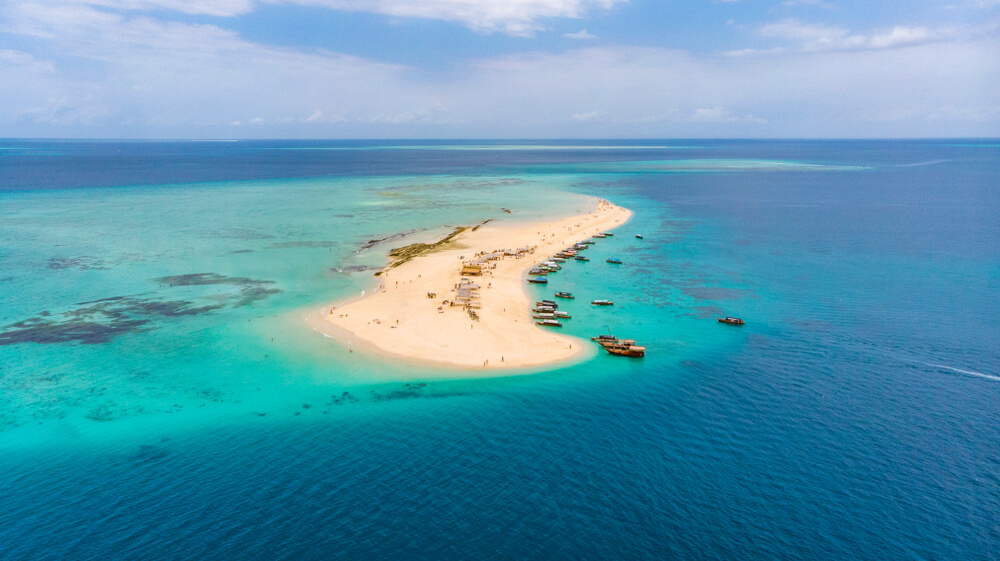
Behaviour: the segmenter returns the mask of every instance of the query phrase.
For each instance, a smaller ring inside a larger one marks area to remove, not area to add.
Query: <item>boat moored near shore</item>
[[[590,338],[599,344],[610,354],[618,356],[635,357],[643,357],[645,353],[646,347],[637,345],[635,340],[631,339],[620,339],[613,335],[600,335]]]
[[[644,357],[645,351],[645,347],[636,345],[631,345],[619,344],[621,345],[612,344],[610,345],[604,345],[604,349],[609,353],[613,355],[631,357]]]

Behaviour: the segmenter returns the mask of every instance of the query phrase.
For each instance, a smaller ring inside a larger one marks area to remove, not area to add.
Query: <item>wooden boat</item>
[[[571,319],[571,315],[567,312],[561,311],[554,311],[553,314],[555,318],[566,319]]]
[[[619,344],[602,345],[606,351],[613,355],[631,357],[644,357],[646,348],[642,346]]]
[[[585,245],[593,245],[595,242],[591,240],[586,240],[582,242],[580,242],[580,244]]]
[[[553,307],[558,307],[558,305],[556,301],[544,299],[536,302],[536,305],[547,305]]]
[[[542,320],[547,319],[554,319],[556,316],[551,312],[545,312],[541,313],[537,313],[532,316],[534,319],[538,319]]]
[[[744,325],[745,321],[739,318],[735,317],[727,317],[725,318],[718,318],[719,322],[725,323],[733,325]]]
[[[622,264],[622,261],[618,258],[609,258],[605,260],[608,261],[606,262],[613,264]]]
[[[603,347],[608,346],[616,346],[614,345],[623,346],[631,346],[636,344],[636,341],[633,339],[619,339],[613,336],[600,336],[604,339],[593,338],[597,343]]]
[[[596,234],[592,236],[592,238],[601,239],[608,237],[604,234]]]
[[[562,291],[554,293],[556,297],[558,297],[566,299],[574,299],[575,297],[572,293],[563,291]]]
[[[535,313],[553,313],[555,310],[555,308],[544,306],[541,306],[534,308],[531,310]]]
[[[603,300],[593,300],[591,303],[592,305],[607,306],[613,305],[614,303],[613,301],[605,300],[601,299]]]
[[[614,235],[614,233],[608,232],[604,232],[600,234],[606,237],[613,237]]]
[[[536,321],[536,325],[555,327],[562,327],[562,323],[556,320],[552,319],[544,319],[546,320]]]
[[[578,256],[574,258],[576,261],[580,261],[589,262],[590,260],[589,258],[581,256]]]
[[[555,256],[557,257],[552,257],[551,260],[557,263],[561,263],[566,261],[566,259],[567,258]]]
[[[591,337],[591,340],[595,341],[599,343],[606,342],[617,342],[618,340],[616,336],[610,335],[599,335],[595,337]]]
[[[535,275],[546,275],[550,272],[547,269],[543,268],[537,268],[537,267],[530,270],[528,274]]]
[[[637,234],[634,236],[638,239],[643,239],[643,235],[639,234]]]
[[[532,278],[528,278],[528,282],[530,283],[543,284],[547,284],[548,280],[544,277],[536,277]]]

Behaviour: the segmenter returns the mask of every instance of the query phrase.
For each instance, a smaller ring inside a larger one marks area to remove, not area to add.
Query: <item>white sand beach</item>
[[[562,249],[624,224],[631,217],[632,211],[595,197],[590,211],[555,220],[514,225],[489,224],[462,232],[447,243],[394,268],[384,270],[376,279],[378,286],[358,300],[325,306],[309,321],[315,328],[357,348],[357,352],[377,352],[402,359],[410,359],[463,369],[507,369],[531,367],[568,360],[590,350],[589,342],[560,334],[559,328],[539,327],[532,318],[526,279],[528,271]],[[480,320],[474,320],[463,306],[442,305],[443,300],[454,301],[464,262],[478,254],[526,247],[534,248],[534,252],[490,261],[482,276],[465,276],[479,286],[476,313]]]

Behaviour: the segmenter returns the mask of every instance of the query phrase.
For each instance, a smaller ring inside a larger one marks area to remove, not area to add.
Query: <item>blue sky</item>
[[[4,0],[0,5],[0,137],[173,138],[651,138],[696,137],[820,138],[1000,136],[1000,0],[911,1],[797,0],[278,0]]]

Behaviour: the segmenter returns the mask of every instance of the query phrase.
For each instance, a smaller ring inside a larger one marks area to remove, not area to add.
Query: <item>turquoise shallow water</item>
[[[991,559],[1000,554],[1000,424],[1000,330],[995,323],[1000,285],[1000,173],[995,143],[884,142],[496,143],[79,143],[3,141],[0,160],[0,468],[0,559],[179,559],[214,556],[269,559],[400,558]],[[505,379],[447,380],[448,374],[348,352],[304,326],[298,310],[361,294],[390,247],[443,235],[454,225],[496,220],[527,220],[575,211],[581,194],[602,196],[636,211],[632,222],[588,251],[591,263],[567,263],[538,297],[560,290],[616,300],[615,308],[591,308],[582,298],[565,305],[574,315],[563,330],[580,338],[609,330],[638,337],[650,350],[641,362],[597,354],[585,363]],[[718,324],[714,317],[733,314],[749,320],[743,329]]]

